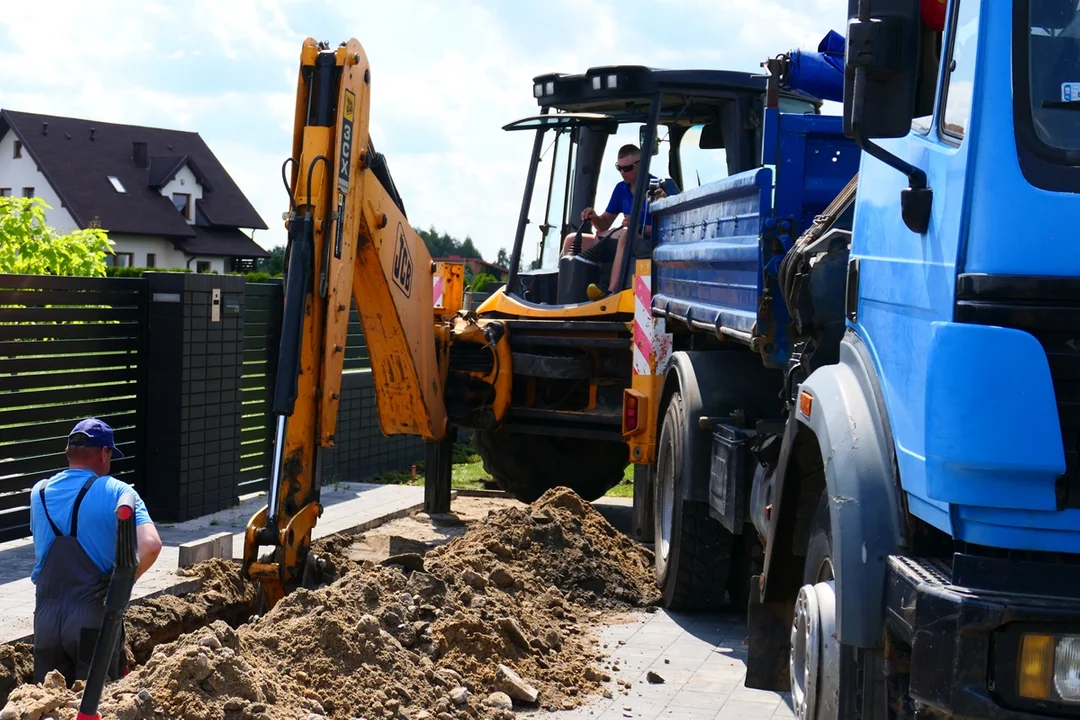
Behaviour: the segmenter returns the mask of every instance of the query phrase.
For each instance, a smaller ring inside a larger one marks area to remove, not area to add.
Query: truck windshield
[[[1080,164],[1080,18],[1076,0],[1027,0],[1024,27],[1016,28],[1026,36],[1027,44],[1027,76],[1032,128],[1043,156],[1070,165]]]

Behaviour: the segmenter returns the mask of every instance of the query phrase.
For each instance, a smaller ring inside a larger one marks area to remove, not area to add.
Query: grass
[[[469,442],[455,445],[453,453],[451,487],[457,490],[489,490],[498,489],[490,475],[485,471],[480,457],[474,446]],[[392,484],[414,486],[424,486],[424,461],[416,463],[416,475],[414,480],[412,471],[390,471],[375,477],[372,482],[382,484]],[[627,466],[623,479],[619,484],[607,492],[605,496],[630,498],[633,494],[633,483],[634,465]]]

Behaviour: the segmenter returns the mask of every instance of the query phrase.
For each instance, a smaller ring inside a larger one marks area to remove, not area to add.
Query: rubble
[[[318,716],[333,720],[422,720],[506,720],[506,700],[551,709],[574,707],[603,691],[597,644],[587,629],[604,618],[593,611],[615,612],[658,604],[649,553],[615,530],[595,509],[569,490],[551,490],[533,504],[496,511],[461,536],[422,554],[398,555],[378,562],[350,560],[340,539],[318,545],[321,552],[332,551],[337,580],[316,590],[295,590],[264,615],[248,622],[217,619],[166,643],[144,648],[145,659],[129,676],[107,687],[100,707],[102,719],[134,720],[163,717],[187,720],[280,720]],[[50,713],[60,720],[73,720],[79,696],[66,688],[23,685],[12,692],[3,717],[20,720]],[[222,584],[204,591],[228,595],[229,583]],[[167,620],[169,627],[185,626],[182,614]],[[144,628],[147,639],[156,637],[152,628]]]

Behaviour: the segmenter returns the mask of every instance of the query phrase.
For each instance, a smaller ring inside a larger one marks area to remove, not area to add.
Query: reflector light
[[[1022,637],[1020,653],[1018,694],[1023,697],[1040,700],[1050,699],[1052,689],[1054,658],[1054,645],[1052,636],[1039,634],[1027,634]]]
[[[799,411],[805,416],[809,418],[812,412],[813,398],[810,394],[804,391],[800,391],[799,400]]]

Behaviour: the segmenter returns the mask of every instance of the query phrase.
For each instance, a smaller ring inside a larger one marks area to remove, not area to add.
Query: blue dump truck
[[[1076,0],[850,0],[846,34],[831,33],[816,52],[794,52],[769,60],[762,166],[654,201],[653,316],[662,319],[675,348],[665,374],[657,457],[650,479],[658,580],[670,608],[698,607],[722,570],[731,599],[748,606],[748,687],[789,689],[799,718],[1080,717],[1080,244],[1068,219],[1080,213],[1080,15]],[[793,89],[843,104],[843,115],[781,113],[776,97]]]

